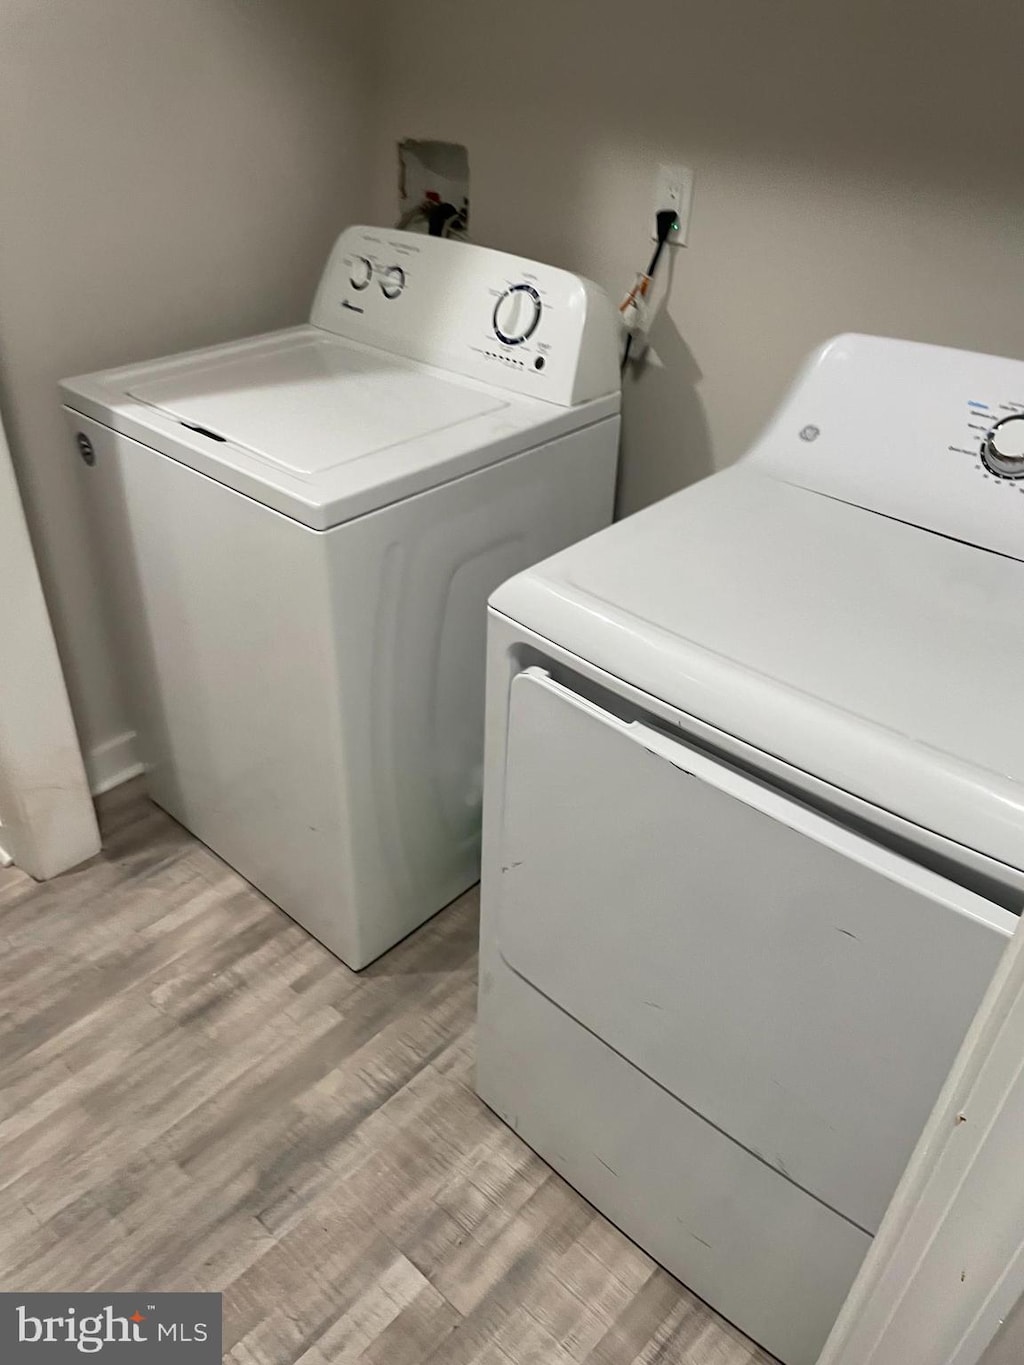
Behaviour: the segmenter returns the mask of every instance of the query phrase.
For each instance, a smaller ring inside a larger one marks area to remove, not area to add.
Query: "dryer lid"
[[[509,401],[498,394],[470,389],[381,354],[358,351],[330,339],[299,335],[266,352],[244,350],[176,369],[166,377],[138,380],[127,389],[129,395],[219,442],[241,447],[277,469],[297,477],[314,477],[343,465],[507,407]]]

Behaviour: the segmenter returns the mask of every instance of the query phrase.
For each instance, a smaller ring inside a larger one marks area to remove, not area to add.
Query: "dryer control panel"
[[[1024,477],[1024,406],[1013,404],[998,405],[1004,411],[992,421],[992,412],[978,411],[983,405],[971,403],[972,416],[986,418],[990,422],[981,443],[981,459],[986,469],[997,477],[1016,480]]]
[[[777,478],[1024,561],[1024,361],[886,338],[846,334],[831,340],[811,357],[779,411],[746,458]]]
[[[310,322],[332,333],[520,393],[568,406],[619,391],[619,318],[608,297],[593,283],[563,270],[472,244],[388,229],[353,227],[342,233],[333,250],[316,295]]]

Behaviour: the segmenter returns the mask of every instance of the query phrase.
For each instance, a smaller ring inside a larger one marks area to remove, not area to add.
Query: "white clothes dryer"
[[[698,1294],[789,1365],[813,1365],[1024,905],[1024,733],[1017,696],[1024,652],[1024,363],[867,336],[841,336],[817,352],[758,444],[743,461],[515,577],[491,597],[478,1085],[481,1096],[573,1185]]]
[[[116,627],[151,797],[355,969],[363,967],[472,884],[478,878],[487,596],[505,577],[611,521],[620,406],[615,310],[597,287],[564,271],[475,246],[383,229],[351,228],[339,237],[320,285],[309,324],[158,361],[69,380],[61,386],[70,427],[89,466]]]

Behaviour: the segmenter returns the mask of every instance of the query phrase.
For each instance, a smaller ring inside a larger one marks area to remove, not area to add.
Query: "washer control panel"
[[[784,404],[747,459],[787,481],[897,519],[1024,560],[1024,361],[871,336],[847,335],[834,338],[811,357]]]
[[[336,244],[319,287],[311,316],[312,323],[332,333],[504,388],[565,406],[619,392],[619,316],[604,292],[585,279],[559,269],[470,244],[394,230],[359,227],[346,230]]]
[[[348,286],[354,293],[360,293],[369,288],[376,282],[383,297],[392,300],[398,297],[405,285],[405,273],[401,265],[393,264],[380,266],[372,257],[354,254],[348,262]]]

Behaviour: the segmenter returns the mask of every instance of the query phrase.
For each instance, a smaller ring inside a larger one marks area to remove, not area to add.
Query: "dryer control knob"
[[[373,272],[372,263],[366,257],[355,257],[350,274],[350,284],[354,290],[363,290],[370,284]]]
[[[1024,478],[1024,412],[1006,417],[996,423],[985,438],[982,448],[982,460],[991,472],[1003,478]]]
[[[494,331],[499,340],[510,345],[517,345],[527,340],[537,328],[541,318],[542,308],[539,293],[530,285],[523,283],[511,286],[503,293],[496,303],[493,316]]]

